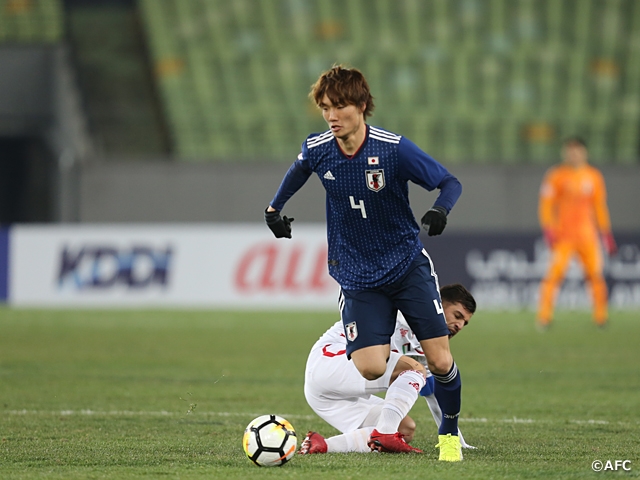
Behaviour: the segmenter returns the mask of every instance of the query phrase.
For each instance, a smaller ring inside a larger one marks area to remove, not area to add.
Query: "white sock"
[[[371,451],[370,447],[367,444],[370,435],[373,430],[373,427],[365,427],[354,431],[331,437],[326,439],[328,453],[346,453],[351,452],[366,453]]]
[[[376,429],[379,433],[388,434],[396,433],[402,420],[409,412],[418,398],[419,392],[425,384],[425,378],[422,373],[414,370],[407,370],[400,373],[396,380],[391,384],[386,394],[384,403]]]

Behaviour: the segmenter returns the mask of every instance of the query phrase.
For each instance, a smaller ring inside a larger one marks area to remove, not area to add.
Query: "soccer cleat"
[[[307,454],[320,454],[327,453],[328,448],[324,437],[317,432],[309,431],[304,439],[298,452],[298,454],[304,455]]]
[[[422,450],[413,447],[406,443],[404,439],[404,435],[399,432],[392,434],[382,434],[374,429],[369,437],[368,444],[372,451],[391,453],[423,453]]]
[[[462,456],[460,440],[458,436],[449,434],[444,435],[439,435],[439,443],[435,447],[440,449],[439,460],[442,461],[456,462],[462,460]]]

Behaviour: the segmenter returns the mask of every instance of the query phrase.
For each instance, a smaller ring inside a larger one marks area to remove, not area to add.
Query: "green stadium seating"
[[[640,122],[640,2],[635,0],[300,0],[139,0],[163,100],[178,155],[185,160],[253,161],[257,160],[292,161],[308,132],[325,130],[324,122],[306,95],[320,72],[339,62],[358,67],[366,74],[376,100],[376,111],[371,123],[405,135],[440,160],[455,163],[551,163],[557,161],[562,138],[577,133],[587,138],[594,163],[633,163],[638,161]]]
[[[51,43],[60,41],[63,35],[63,11],[62,0],[0,0],[0,44]]]

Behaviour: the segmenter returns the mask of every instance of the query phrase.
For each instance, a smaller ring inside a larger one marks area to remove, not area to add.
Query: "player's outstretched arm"
[[[276,238],[292,238],[291,231],[291,223],[295,219],[281,216],[280,213],[288,199],[293,195],[306,183],[312,172],[308,165],[307,161],[303,159],[302,154],[297,159],[291,166],[283,179],[277,192],[264,213],[265,221],[274,234]]]
[[[462,186],[458,179],[453,175],[442,165],[420,149],[412,142],[403,137],[399,146],[400,170],[400,176],[421,186],[429,191],[439,188],[440,192],[433,206],[421,219],[421,223],[430,236],[441,235],[447,223],[447,216],[461,195]]]
[[[607,196],[604,178],[600,172],[595,173],[593,204],[596,221],[601,234],[602,243],[608,255],[615,255],[618,249],[616,242],[611,230],[611,224],[609,211],[606,199]]]
[[[441,181],[437,186],[440,190],[440,194],[436,200],[432,208],[422,217],[421,221],[423,228],[427,231],[429,236],[441,235],[447,223],[447,216],[450,209],[454,205],[461,194],[462,186],[456,177],[447,172],[443,177]]]

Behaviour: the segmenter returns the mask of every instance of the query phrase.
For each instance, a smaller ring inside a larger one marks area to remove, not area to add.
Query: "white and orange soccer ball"
[[[297,439],[295,431],[292,425],[285,419],[279,416],[271,414],[272,415],[263,415],[256,418],[249,423],[245,430],[242,443],[244,451],[250,460],[255,464],[259,466],[281,466],[288,462],[294,455],[297,447]]]

